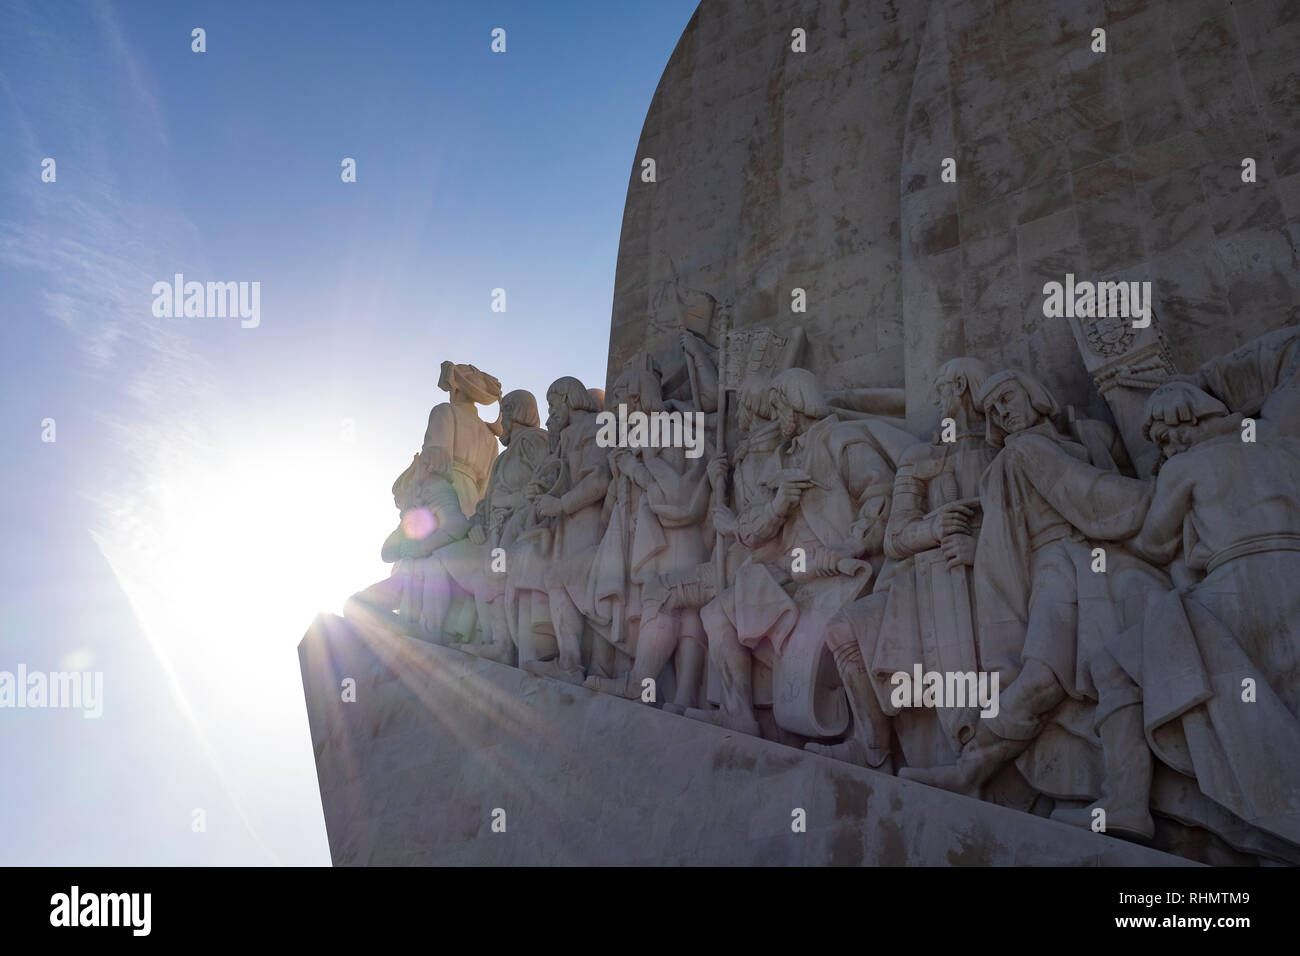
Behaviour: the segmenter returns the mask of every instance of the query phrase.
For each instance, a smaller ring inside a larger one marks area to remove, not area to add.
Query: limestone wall
[[[1095,279],[1126,278],[1152,281],[1156,314],[1176,365],[1184,371],[1270,329],[1300,320],[1294,292],[1300,279],[1300,11],[1282,0],[1078,0],[1068,3],[926,0],[704,0],[678,44],[649,110],[631,172],[613,303],[610,368],[615,371],[638,347],[646,318],[671,313],[674,279],[734,301],[735,324],[803,324],[811,342],[805,363],[826,378],[828,387],[854,383],[907,386],[909,423],[918,430],[931,422],[930,381],[937,364],[959,353],[1033,369],[1068,402],[1103,413],[1068,322],[1042,317],[1042,284],[1070,272]],[[808,289],[808,314],[791,315],[790,288]],[[659,181],[641,183],[639,161],[655,157]],[[790,30],[806,28],[808,53],[792,53]],[[940,162],[957,159],[957,183],[939,181]],[[1107,30],[1107,53],[1089,49],[1094,27]],[[1257,183],[1241,182],[1245,157],[1257,160]]]
[[[340,618],[321,615],[298,647],[331,854],[335,865],[634,864],[663,865],[1190,865],[1178,857],[931,788],[544,678],[421,641],[380,635],[362,637]],[[343,702],[340,683],[349,676],[356,682],[356,702]],[[795,807],[806,812],[806,833],[792,831]],[[493,809],[504,809],[505,832],[493,832]]]

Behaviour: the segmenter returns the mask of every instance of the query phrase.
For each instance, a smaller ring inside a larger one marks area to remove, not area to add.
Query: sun
[[[352,445],[295,447],[279,439],[262,443],[238,442],[201,456],[168,455],[136,497],[115,503],[106,527],[92,532],[132,607],[174,697],[215,770],[238,807],[265,804],[268,795],[243,790],[249,780],[278,779],[277,793],[315,786],[296,647],[318,612],[339,611],[348,596],[388,574],[378,554],[384,538],[398,521],[389,491],[393,477]],[[133,692],[106,673],[106,699]],[[254,836],[274,826],[244,819]]]

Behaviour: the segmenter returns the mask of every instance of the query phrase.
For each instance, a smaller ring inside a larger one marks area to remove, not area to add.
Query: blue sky
[[[662,2],[51,3],[0,1],[0,353],[5,492],[0,497],[0,671],[96,670],[104,674],[104,716],[94,721],[76,711],[0,709],[0,864],[328,864],[295,646],[315,613],[385,574],[378,547],[396,521],[388,486],[418,448],[443,359],[472,363],[539,396],[560,373],[602,386],[621,214],[641,125],[660,74],[696,3]],[[193,280],[261,282],[261,326],[244,330],[237,319],[154,318],[151,287],[179,272]],[[342,158],[357,159],[357,183],[340,182]],[[507,30],[507,53],[489,51],[492,28]],[[491,290],[507,289],[507,313],[490,312]],[[191,52],[192,28],[206,29],[207,52]],[[40,181],[44,157],[57,161],[57,182]],[[45,418],[55,419],[55,442],[41,441]],[[206,831],[193,832],[194,809],[205,811]]]

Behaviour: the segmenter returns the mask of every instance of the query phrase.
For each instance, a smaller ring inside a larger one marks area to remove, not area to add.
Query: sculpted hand
[[[976,548],[975,538],[968,534],[953,534],[944,538],[941,544],[941,548],[947,560],[946,565],[950,570],[960,566],[973,566]]]
[[[536,507],[538,514],[542,517],[558,517],[564,513],[563,505],[559,498],[553,495],[546,494],[538,497],[536,501]]]
[[[729,464],[726,456],[720,456],[709,462],[707,469],[707,476],[711,486],[716,488],[726,481],[729,470]]]
[[[775,504],[781,510],[786,511],[799,502],[804,491],[813,485],[812,479],[806,475],[783,478],[777,488]]]
[[[735,535],[738,530],[738,519],[731,509],[724,507],[715,507],[712,512],[712,517],[715,530],[722,534]]]
[[[970,521],[974,514],[973,509],[966,505],[951,503],[944,506],[935,513],[932,519],[931,529],[934,537],[939,540],[955,534],[970,535]]]

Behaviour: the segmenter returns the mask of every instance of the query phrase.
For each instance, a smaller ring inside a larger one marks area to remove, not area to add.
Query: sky
[[[0,865],[329,865],[296,647],[315,614],[387,574],[378,549],[397,521],[389,486],[419,448],[443,359],[472,364],[538,396],[562,373],[602,387],[621,217],[642,123],[658,80],[696,0],[521,2],[70,2],[0,0],[0,434],[5,454],[0,522],[0,671],[102,673],[102,716],[73,709],[0,707]],[[260,320],[155,316],[153,286],[179,273],[188,281],[260,282]],[[342,159],[356,160],[356,183],[342,182]],[[493,28],[505,29],[506,52],[491,52]],[[491,311],[495,288],[506,289],[506,312]],[[193,52],[193,28],[205,29],[206,52]]]

